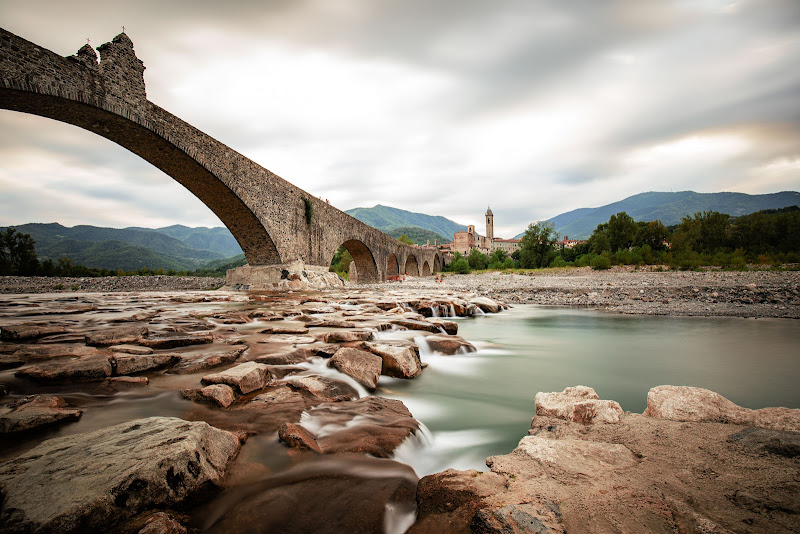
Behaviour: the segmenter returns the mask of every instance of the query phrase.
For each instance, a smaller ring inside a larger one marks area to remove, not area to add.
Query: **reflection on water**
[[[383,395],[401,399],[430,432],[426,443],[407,443],[398,453],[397,458],[412,465],[420,476],[449,467],[485,469],[484,457],[509,452],[528,431],[534,411],[533,398],[538,391],[560,391],[569,386],[582,385],[592,386],[602,398],[617,400],[625,411],[644,412],[648,389],[663,384],[696,386],[714,390],[740,405],[754,409],[772,406],[800,407],[800,322],[786,319],[760,319],[630,316],[587,310],[522,305],[499,314],[459,320],[459,334],[479,347],[478,353],[450,356],[433,355],[422,347],[422,360],[430,365],[415,381],[381,381]]]

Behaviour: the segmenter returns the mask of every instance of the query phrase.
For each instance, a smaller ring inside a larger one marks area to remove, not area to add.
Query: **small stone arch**
[[[440,256],[437,254],[434,259],[434,272],[441,272],[442,270],[442,266]]]
[[[416,258],[414,254],[409,254],[407,257],[404,272],[411,276],[419,276],[419,268],[418,263]]]
[[[342,245],[351,255],[355,264],[355,269],[350,271],[356,276],[351,281],[355,283],[375,283],[379,282],[378,271],[377,266],[372,253],[368,247],[359,240],[352,239],[344,242]],[[333,260],[334,251],[329,262]]]
[[[432,274],[429,262],[427,260],[423,262],[422,271],[422,276],[429,276]]]
[[[399,276],[399,266],[398,262],[397,257],[394,253],[390,253],[387,262],[386,272],[387,278],[391,276]]]

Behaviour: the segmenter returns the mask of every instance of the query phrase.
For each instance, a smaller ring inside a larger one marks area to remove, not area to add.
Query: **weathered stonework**
[[[438,251],[408,246],[342,212],[290,183],[147,100],[143,75],[145,67],[135,54],[131,40],[123,33],[98,48],[101,58],[98,64],[94,49],[85,44],[76,55],[65,58],[0,28],[0,108],[43,116],[77,126],[111,140],[143,158],[183,185],[209,207],[235,236],[251,266],[298,264],[305,266],[328,266],[338,246],[344,245],[355,260],[358,282],[377,282],[393,274],[402,274],[401,265],[410,276],[426,275],[441,268],[442,260]]]

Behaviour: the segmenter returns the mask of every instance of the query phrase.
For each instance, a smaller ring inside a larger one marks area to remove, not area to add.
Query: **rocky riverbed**
[[[624,413],[614,401],[599,399],[589,387],[537,395],[531,431],[510,454],[487,458],[488,472],[450,470],[419,479],[411,467],[393,459],[399,446],[424,434],[424,428],[402,401],[385,397],[395,381],[414,380],[426,373],[419,344],[443,356],[474,352],[475,346],[458,335],[456,316],[503,313],[505,301],[478,296],[498,275],[489,274],[319,292],[161,291],[13,294],[0,297],[0,532],[229,532],[233,531],[336,532],[520,532],[610,531],[797,532],[800,473],[800,409],[744,410],[713,393],[695,388],[654,388],[644,415]],[[620,281],[626,274],[604,273],[593,282]],[[494,285],[494,295],[513,288]],[[586,282],[572,277],[570,287]]]

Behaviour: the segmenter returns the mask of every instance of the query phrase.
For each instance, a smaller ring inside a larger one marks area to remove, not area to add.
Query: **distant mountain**
[[[55,261],[66,256],[78,264],[98,268],[133,270],[143,267],[182,270],[192,270],[205,265],[210,261],[225,259],[236,254],[228,254],[217,251],[195,248],[176,238],[156,230],[140,228],[113,229],[85,225],[66,227],[57,223],[42,224],[33,223],[15,226],[19,232],[31,235],[35,241],[37,254],[40,260],[51,259]],[[192,235],[203,236],[203,232],[187,232],[187,242]],[[209,232],[210,237],[220,238],[214,232]],[[226,250],[222,245],[216,248]],[[224,236],[219,240],[224,243]],[[214,229],[200,229],[213,231]]]
[[[466,225],[461,225],[441,216],[434,216],[402,210],[397,208],[379,205],[369,208],[356,208],[345,211],[350,215],[370,226],[385,232],[401,227],[417,227],[437,233],[448,241],[452,241],[454,232],[466,230]]]
[[[236,240],[227,228],[223,227],[216,227],[212,228],[202,227],[189,227],[180,225],[171,226],[153,229],[155,231],[178,239],[188,246],[195,249],[206,250],[223,254],[226,258],[238,255],[244,253]],[[151,229],[141,228],[141,230],[153,231]]]
[[[638,194],[617,202],[596,208],[582,208],[561,214],[548,220],[554,223],[557,233],[577,239],[587,239],[598,225],[607,222],[611,215],[624,211],[636,221],[644,221],[659,220],[667,226],[678,224],[682,217],[704,211],[715,211],[735,216],[744,215],[765,209],[775,209],[800,204],[800,193],[791,191],[770,194],[754,195],[727,192],[717,193],[698,193],[691,191],[681,192],[650,192]]]
[[[432,245],[438,242],[439,244],[451,241],[450,239],[447,239],[435,232],[421,228],[412,226],[402,226],[386,231],[387,234],[397,239],[404,234],[411,239],[413,243],[420,245],[425,245],[428,241]]]

